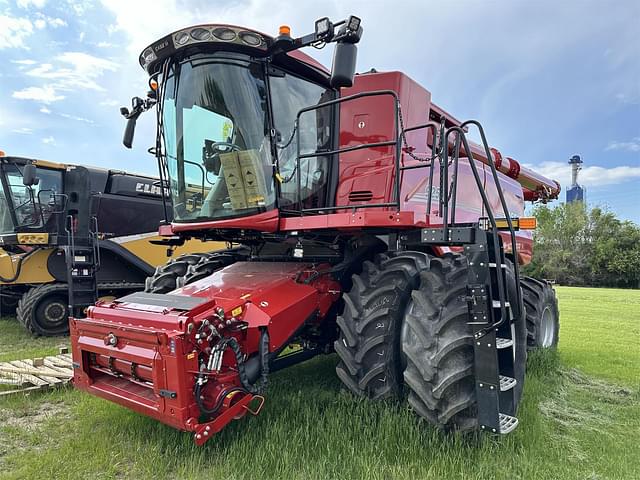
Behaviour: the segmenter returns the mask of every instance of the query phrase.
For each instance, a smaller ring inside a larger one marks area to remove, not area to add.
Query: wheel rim
[[[67,306],[60,300],[56,299],[45,305],[42,311],[44,323],[49,327],[55,327],[59,326],[68,320],[67,310]]]
[[[554,342],[555,332],[555,324],[553,316],[553,313],[549,307],[546,307],[542,313],[540,325],[540,340],[542,348],[548,348],[552,346]]]

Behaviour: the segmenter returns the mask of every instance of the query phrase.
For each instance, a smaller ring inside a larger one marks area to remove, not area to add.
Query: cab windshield
[[[31,187],[24,186],[22,172],[23,166],[12,162],[1,162],[0,167],[2,186],[0,190],[0,234],[5,234],[32,229],[41,229],[46,224],[57,209],[56,203],[62,191],[62,171],[39,168],[36,169],[37,184]]]
[[[165,82],[162,106],[162,132],[167,162],[175,221],[199,221],[249,215],[262,212],[274,207],[273,165],[268,123],[267,92],[262,64],[249,62],[232,56],[217,58],[195,55],[182,62],[173,64]]]

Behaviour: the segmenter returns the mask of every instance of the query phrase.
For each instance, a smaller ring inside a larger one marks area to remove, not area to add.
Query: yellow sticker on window
[[[242,307],[240,306],[232,310],[231,314],[235,317],[236,316],[240,315],[242,312]]]

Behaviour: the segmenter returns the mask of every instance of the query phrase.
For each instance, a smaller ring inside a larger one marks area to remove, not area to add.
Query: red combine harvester
[[[558,197],[560,186],[489,147],[479,122],[460,122],[431,102],[430,93],[403,73],[373,71],[355,75],[356,47],[362,33],[359,18],[352,16],[341,22],[319,19],[312,34],[293,39],[287,26],[274,38],[249,29],[227,25],[201,25],[177,31],[152,44],[140,55],[140,64],[150,75],[151,92],[120,111],[128,120],[124,143],[130,147],[137,117],[154,106],[158,124],[155,150],[166,202],[173,204],[174,219],[159,226],[169,248],[192,238],[230,242],[228,251],[177,257],[146,281],[147,290],[91,306],[85,319],[70,319],[76,387],[193,434],[200,445],[232,420],[261,410],[269,373],[324,353],[338,353],[337,375],[351,392],[374,400],[408,394],[408,402],[417,414],[443,430],[483,430],[508,434],[517,424],[516,414],[524,382],[527,347],[553,347],[557,342],[558,314],[554,291],[544,282],[520,277],[518,266],[531,261],[533,219],[523,217],[525,200],[546,200]],[[336,43],[331,72],[298,49]],[[471,144],[465,136],[469,127],[478,129],[484,144]]]

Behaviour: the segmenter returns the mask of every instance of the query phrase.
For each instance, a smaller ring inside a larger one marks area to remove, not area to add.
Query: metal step
[[[504,349],[513,346],[513,341],[514,340],[505,338],[497,337],[496,340],[496,348],[499,349]]]
[[[511,389],[515,386],[517,382],[515,378],[510,377],[503,375],[499,375],[500,385],[500,391],[506,391]]]
[[[504,434],[508,434],[516,428],[518,424],[518,418],[501,413],[499,415],[499,421],[500,425],[499,429],[499,433]]]
[[[498,300],[494,300],[492,304],[493,304],[493,308],[500,308],[500,301]],[[505,307],[508,308],[510,307],[510,304],[507,300],[505,303]]]

